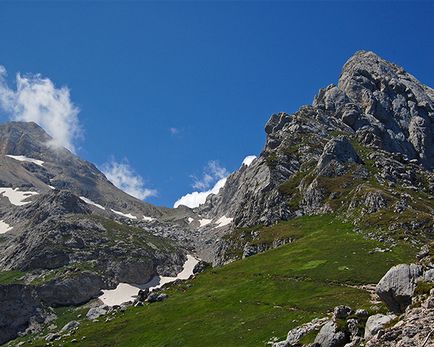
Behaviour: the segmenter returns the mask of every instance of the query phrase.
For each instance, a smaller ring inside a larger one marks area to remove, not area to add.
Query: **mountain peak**
[[[33,122],[19,122],[13,121],[0,125],[0,154],[26,155],[32,157],[38,157],[38,155],[46,150],[47,144],[53,139],[39,125]]]

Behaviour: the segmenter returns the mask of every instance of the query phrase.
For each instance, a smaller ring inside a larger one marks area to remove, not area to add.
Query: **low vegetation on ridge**
[[[366,239],[361,235],[353,232],[351,224],[343,223],[330,215],[302,217],[261,230],[264,238],[269,233],[288,233],[296,236],[293,243],[217,268],[209,269],[192,280],[173,286],[166,291],[169,295],[168,299],[160,303],[147,304],[143,307],[133,307],[109,320],[102,319],[98,322],[83,320],[77,332],[67,340],[55,341],[54,345],[72,346],[71,339],[79,340],[81,346],[111,346],[115,345],[130,346],[224,346],[233,345],[242,346],[265,345],[271,336],[282,339],[288,330],[314,318],[326,315],[338,304],[346,304],[371,310],[382,310],[382,307],[373,307],[369,294],[357,286],[377,282],[390,266],[412,260],[415,250],[407,245],[398,245],[389,252],[378,251],[382,243]],[[36,341],[33,345],[44,346],[46,341]]]

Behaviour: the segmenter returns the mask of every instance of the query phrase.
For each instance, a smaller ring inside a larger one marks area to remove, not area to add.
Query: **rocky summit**
[[[0,344],[20,345],[147,346],[177,345],[186,346],[251,346],[255,345],[328,347],[375,346],[434,346],[433,317],[434,303],[434,91],[402,68],[371,52],[359,51],[346,62],[337,83],[320,90],[311,105],[303,106],[294,114],[274,113],[265,126],[266,143],[259,157],[230,175],[218,193],[209,195],[205,203],[194,209],[183,206],[174,209],[157,207],[134,198],[115,187],[96,166],[79,158],[66,149],[53,147],[50,136],[35,123],[11,122],[0,126]]]

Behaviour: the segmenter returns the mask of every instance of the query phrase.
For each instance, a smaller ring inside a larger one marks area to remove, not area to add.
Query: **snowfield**
[[[20,191],[16,188],[0,187],[0,196],[3,196],[8,198],[11,204],[15,205],[16,206],[21,206],[30,203],[29,201],[23,201],[25,200],[31,196],[39,194],[40,193],[29,191]]]
[[[112,212],[121,216],[132,219],[137,219],[137,217],[131,214],[126,214],[119,211],[117,211],[113,209],[111,209]]]
[[[201,219],[199,220],[200,226],[201,227],[205,226],[209,224],[210,224],[212,220],[210,219]]]
[[[233,219],[234,218],[229,218],[225,216],[223,216],[216,221],[217,226],[215,227],[222,227],[227,225],[231,223]]]
[[[44,161],[36,159],[26,157],[26,156],[21,155],[15,156],[17,155],[6,155],[6,156],[16,160],[19,161],[26,162],[30,162],[43,167]]]
[[[0,220],[0,234],[3,234],[7,232],[13,228],[14,227],[10,227],[9,224],[8,224],[2,220]]]
[[[92,205],[99,208],[103,210],[105,210],[105,206],[104,208],[103,206],[98,204],[87,198],[82,196],[80,196],[81,201],[82,200],[86,203],[90,205]]]
[[[140,285],[133,285],[125,283],[119,283],[116,289],[110,290],[103,290],[103,294],[99,298],[104,304],[110,306],[119,305],[125,302],[134,300],[137,295],[139,290],[142,289],[149,288],[150,291],[159,288],[165,284],[173,282],[178,279],[185,280],[189,278],[193,274],[193,270],[195,266],[199,261],[192,256],[187,254],[187,260],[184,264],[183,269],[176,277],[172,277],[156,276],[148,282],[144,284]]]
[[[245,158],[242,163],[242,165],[250,166],[255,159],[256,159],[258,158],[254,155],[250,155],[246,157]]]

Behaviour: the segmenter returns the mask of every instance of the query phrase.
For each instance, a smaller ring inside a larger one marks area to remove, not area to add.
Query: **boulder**
[[[365,340],[368,340],[374,336],[387,324],[397,316],[393,315],[389,315],[377,314],[369,317],[366,323],[364,336]]]
[[[148,296],[146,300],[149,303],[162,301],[168,298],[168,295],[163,293],[153,292],[151,292]]]
[[[211,267],[211,264],[202,260],[200,260],[195,266],[193,270],[193,274],[195,274],[203,272],[206,268]]]
[[[424,280],[428,282],[434,282],[434,269],[429,269],[424,272]]]
[[[352,310],[351,308],[347,306],[342,305],[334,308],[334,310],[333,315],[334,319],[344,319],[348,317],[352,312]]]
[[[89,310],[86,315],[86,318],[90,320],[94,320],[108,313],[110,309],[109,306],[105,305],[100,305],[102,306],[92,308],[90,309]]]
[[[60,306],[77,305],[85,303],[91,299],[99,296],[101,290],[104,286],[102,279],[97,275],[93,273],[84,271],[84,272],[74,274],[69,277],[61,278],[56,279],[38,288],[38,293],[42,301],[48,305],[54,307]]]
[[[137,296],[137,300],[142,302],[146,300],[149,294],[149,289],[147,288],[143,289],[140,289]]]
[[[390,310],[396,313],[401,313],[405,311],[406,307],[410,305],[412,301],[412,297],[414,293],[418,279],[420,279],[423,273],[422,266],[413,264],[401,264],[391,268],[383,277],[377,285],[376,288],[376,292],[379,296],[386,304]]]
[[[316,337],[314,342],[318,344],[322,347],[343,347],[349,340],[349,339],[344,332],[338,330],[337,324],[333,321],[330,321],[324,325],[321,329]]]
[[[320,328],[328,321],[326,317],[321,319],[315,319],[310,322],[297,327],[293,329],[288,332],[286,340],[273,343],[271,347],[285,347],[298,346],[300,339],[312,331],[316,330]]]
[[[45,336],[45,340],[49,342],[59,339],[61,336],[60,334],[56,333],[50,333]]]
[[[60,332],[63,333],[76,329],[81,324],[77,321],[70,321],[62,328]]]

